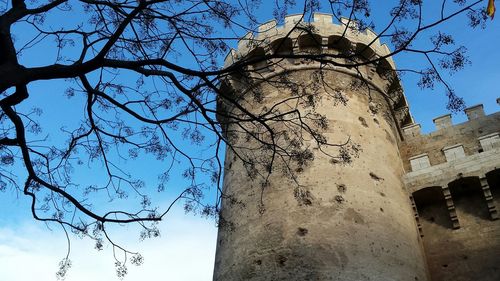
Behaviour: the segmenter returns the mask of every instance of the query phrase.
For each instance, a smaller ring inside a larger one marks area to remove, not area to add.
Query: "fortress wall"
[[[410,158],[417,155],[428,154],[430,165],[433,166],[447,162],[443,149],[457,144],[461,144],[466,155],[468,156],[480,153],[482,149],[479,139],[484,136],[500,132],[500,111],[492,114],[479,117],[460,124],[452,125],[450,115],[449,126],[437,130],[428,134],[420,134],[418,124],[413,124],[402,129],[407,131],[403,145],[401,147],[401,153],[406,171],[411,172]],[[440,119],[436,117],[435,121]],[[447,115],[442,117],[448,117]]]
[[[297,177],[294,182],[282,171],[290,168],[276,162],[266,186],[247,172],[248,168],[236,155],[250,148],[257,160],[269,157],[269,151],[242,131],[242,122],[225,124],[225,132],[230,138],[233,149],[227,149],[224,178],[224,192],[230,196],[222,201],[222,216],[225,220],[219,231],[214,280],[428,280],[427,269],[433,281],[462,280],[500,280],[500,222],[497,218],[500,205],[500,112],[485,116],[481,105],[468,108],[466,113],[470,121],[453,126],[450,114],[435,118],[436,131],[426,135],[420,134],[420,125],[413,122],[389,50],[370,29],[358,31],[355,23],[343,18],[339,24],[332,23],[332,15],[316,13],[312,23],[303,22],[302,15],[288,15],[283,26],[271,21],[260,26],[257,33],[248,33],[227,56],[224,67],[241,74],[231,76],[223,87],[251,112],[263,112],[281,101],[282,111],[297,106],[285,101],[294,94],[269,82],[275,79],[311,83],[307,88],[323,99],[315,109],[326,116],[330,125],[323,134],[332,142],[343,143],[347,135],[360,154],[348,164],[333,161],[322,154],[312,139],[300,144],[311,149],[314,160],[303,167],[294,167]],[[332,88],[315,82],[314,73],[321,68],[326,74],[324,78]],[[328,65],[307,59],[312,53],[330,61]],[[272,127],[281,132],[294,131],[278,122]],[[236,113],[230,104],[219,102],[218,108]],[[369,92],[350,86],[354,82],[367,85]],[[256,61],[251,65],[241,68],[240,62]],[[363,65],[355,69],[348,65],[357,62]],[[308,109],[299,105],[298,109],[305,114]],[[219,116],[221,123],[232,121]],[[422,240],[425,251],[426,262],[422,253]],[[363,64],[368,59],[374,62]],[[341,101],[336,97],[341,92]]]
[[[390,112],[390,106],[382,95],[372,89],[370,101],[366,91],[350,88],[353,76],[328,69],[325,73],[325,81],[340,90],[347,100],[345,105],[336,103],[329,88],[320,87],[316,93],[324,98],[316,110],[326,116],[331,126],[326,132],[329,142],[343,143],[350,137],[351,143],[359,145],[359,158],[352,159],[352,164],[333,163],[310,143],[315,158],[301,172],[297,172],[298,180],[308,195],[307,201],[300,201],[293,195],[296,184],[279,172],[280,163],[276,163],[276,169],[271,176],[269,185],[262,189],[259,181],[254,181],[249,178],[241,161],[229,149],[226,158],[226,167],[224,179],[224,190],[238,201],[244,202],[244,207],[225,202],[222,211],[224,218],[234,223],[234,229],[229,231],[222,228],[219,232],[214,280],[376,280],[380,281],[427,280],[420,243],[408,197],[401,180],[404,171],[400,159],[398,148],[399,137],[397,123]],[[247,107],[257,111],[263,105],[272,105],[291,96],[289,92],[274,87],[268,83],[261,83],[260,88],[265,95],[262,104],[254,104]],[[281,74],[294,81],[311,81],[314,70],[297,70]],[[233,144],[253,145],[248,140],[241,136]],[[261,195],[263,199],[264,213],[259,211]],[[337,149],[329,148],[327,152],[335,154]],[[373,106],[378,108],[375,114]]]
[[[245,35],[226,58],[224,68],[235,72],[222,85],[224,91],[253,113],[261,113],[273,108],[283,112],[296,108],[304,116],[312,112],[306,101],[293,99],[295,85],[302,85],[300,90],[321,101],[314,106],[315,111],[325,116],[329,126],[322,131],[329,143],[345,145],[320,147],[306,135],[301,146],[310,150],[314,159],[302,167],[285,165],[279,159],[275,162],[267,183],[263,183],[251,166],[242,162],[237,155],[246,154],[259,161],[270,157],[271,151],[243,130],[252,131],[247,123],[230,119],[222,113],[218,116],[231,145],[226,154],[223,189],[227,196],[222,203],[222,225],[219,229],[214,280],[351,280],[402,281],[428,280],[422,245],[411,208],[410,200],[402,181],[404,171],[399,150],[403,134],[401,128],[413,122],[388,47],[381,44],[376,34],[370,30],[358,31],[356,22],[343,19],[337,24],[333,23],[331,15],[316,13],[312,23],[302,22],[302,15],[286,16],[284,26],[278,26],[274,20],[259,27],[258,32]],[[286,127],[281,121],[270,126],[278,132],[277,144],[287,144],[280,136],[298,133],[296,127]],[[242,112],[225,99],[219,99],[218,109],[235,114]],[[338,155],[342,147],[350,151],[342,157],[350,159],[333,159],[323,154]],[[290,87],[278,87],[280,81],[293,81]],[[296,178],[292,180],[287,169],[291,169]],[[318,62],[318,57],[327,60],[328,64]],[[250,66],[241,66],[241,62],[251,62]]]
[[[425,135],[420,135],[418,123],[403,128],[405,136],[401,151],[407,172],[404,177],[405,184],[416,205],[416,216],[424,245],[431,278],[436,281],[469,280],[480,280],[489,281],[500,280],[500,220],[497,219],[500,206],[500,144],[497,136],[500,131],[500,112],[484,115],[481,105],[466,109],[469,121],[454,126],[449,115],[441,116],[434,120],[439,130]],[[456,154],[449,154],[452,150]]]
[[[425,213],[419,214],[423,233],[423,239],[427,261],[431,275],[431,280],[436,281],[453,281],[460,280],[467,281],[472,280],[491,281],[500,280],[500,270],[498,253],[500,253],[500,225],[499,220],[492,221],[482,216],[477,216],[474,210],[478,207],[478,203],[468,201],[470,199],[462,198],[457,206],[457,213],[461,227],[458,229],[453,229],[448,225],[442,225],[437,221],[439,213],[431,209]],[[479,205],[480,209],[485,208]],[[442,205],[446,209],[446,205]]]

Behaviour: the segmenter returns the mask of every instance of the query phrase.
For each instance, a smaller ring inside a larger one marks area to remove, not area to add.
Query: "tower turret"
[[[355,23],[344,19],[338,24],[332,23],[332,15],[316,13],[312,23],[301,22],[302,15],[287,16],[283,27],[272,21],[260,26],[257,34],[250,33],[240,40],[237,50],[231,51],[225,62],[226,67],[257,58],[242,72],[235,71],[223,87],[223,91],[236,102],[219,102],[219,111],[228,113],[219,116],[229,143],[225,159],[223,191],[225,195],[221,211],[222,225],[219,229],[214,280],[410,280],[427,280],[424,257],[408,195],[402,182],[403,168],[398,148],[403,135],[400,128],[412,122],[405,97],[394,71],[395,66],[387,46],[380,43],[376,34],[368,29],[361,31],[351,28]],[[265,125],[250,119],[254,114],[264,120]],[[242,155],[251,155],[256,162],[248,163]],[[258,170],[258,163],[270,170]],[[279,54],[279,58],[272,57],[268,54]],[[269,147],[269,143],[275,144],[278,148]]]

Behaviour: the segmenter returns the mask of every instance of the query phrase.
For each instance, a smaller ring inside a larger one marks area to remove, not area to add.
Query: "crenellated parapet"
[[[357,29],[357,23],[346,18],[341,18],[341,22],[337,24],[333,22],[333,16],[329,14],[317,13],[313,13],[313,22],[304,22],[302,14],[286,16],[284,26],[278,26],[277,21],[272,20],[259,26],[256,33],[250,32],[239,40],[237,49],[230,52],[225,59],[225,68],[237,61],[246,58],[253,53],[265,53],[270,54],[277,51],[284,51],[300,52],[312,47],[321,47],[320,51],[326,51],[329,49],[336,49],[342,51],[361,51],[363,56],[370,59],[381,57],[386,57],[380,60],[380,67],[395,69],[395,64],[390,56],[391,52],[387,45],[381,43],[376,33],[368,28],[363,31]]]
[[[433,121],[435,125],[435,131],[431,132],[428,134],[421,134],[421,125],[417,123],[410,123],[402,128],[405,137],[410,139],[416,137],[422,137],[431,136],[438,133],[443,133],[449,131],[464,130],[464,127],[475,126],[469,122],[474,122],[478,120],[486,121],[482,119],[489,118],[493,120],[491,121],[496,121],[495,116],[498,115],[498,112],[493,114],[487,115],[485,114],[483,104],[476,104],[478,105],[471,106],[465,109],[464,112],[467,117],[467,121],[465,123],[457,124],[453,124],[453,119],[451,114],[445,114],[434,118]],[[498,98],[496,102],[500,104],[500,98]]]
[[[260,81],[264,78],[269,77],[284,71],[290,71],[302,69],[325,69],[338,71],[354,76],[359,76],[379,91],[385,98],[393,111],[393,115],[400,128],[413,122],[406,99],[396,72],[396,66],[391,56],[391,52],[387,45],[381,43],[377,34],[369,28],[360,31],[356,22],[342,17],[339,23],[334,23],[332,14],[314,13],[312,22],[305,22],[302,14],[286,16],[283,25],[279,26],[276,20],[272,20],[259,26],[256,32],[250,32],[240,39],[236,49],[231,50],[225,60],[224,67],[227,68],[239,62],[257,61],[245,67],[246,72],[250,78],[254,77]],[[314,58],[322,58],[322,63],[317,59],[307,59],[309,54],[318,55]],[[247,87],[246,85],[230,85],[231,88],[239,89]]]
[[[401,147],[401,153],[405,167],[408,172],[409,177],[428,177],[432,180],[436,180],[436,175],[428,172],[435,169],[450,170],[452,175],[458,173],[466,174],[468,172],[477,173],[482,169],[486,171],[499,167],[498,154],[500,150],[500,112],[485,115],[482,103],[465,109],[468,120],[460,124],[453,124],[451,114],[442,115],[433,119],[436,126],[436,130],[427,134],[422,134],[420,130],[420,124],[411,124],[403,127],[405,139]],[[469,163],[463,165],[457,163]],[[459,168],[463,166],[468,169]]]

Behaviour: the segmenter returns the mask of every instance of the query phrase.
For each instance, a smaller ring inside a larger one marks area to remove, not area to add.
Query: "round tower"
[[[266,54],[281,54],[280,58],[274,58],[264,61],[258,59],[244,71],[232,73],[223,87],[223,92],[237,102],[226,101],[218,103],[219,111],[231,113],[219,116],[229,143],[225,159],[221,223],[218,236],[214,280],[353,280],[406,281],[427,280],[424,257],[409,197],[402,182],[403,168],[398,147],[402,137],[400,128],[412,121],[406,101],[394,71],[395,67],[388,49],[371,30],[360,31],[349,27],[356,23],[344,19],[338,24],[332,23],[332,15],[315,13],[312,23],[301,22],[302,15],[286,16],[284,26],[278,26],[274,20],[261,26],[257,35],[249,33],[228,56],[225,63],[227,67],[244,60],[266,57]],[[269,117],[266,124],[272,128],[274,133],[267,135],[268,127],[250,122],[248,115]],[[310,54],[328,54],[329,64],[310,59]],[[273,150],[268,143],[275,143],[281,150]],[[255,158],[255,163],[244,162],[250,156]],[[272,165],[268,170],[255,167],[260,163],[263,168]],[[247,116],[239,120],[227,116],[240,116]],[[301,136],[300,141],[294,141],[294,136]],[[357,67],[345,67],[354,63]],[[271,164],[264,159],[273,159]]]

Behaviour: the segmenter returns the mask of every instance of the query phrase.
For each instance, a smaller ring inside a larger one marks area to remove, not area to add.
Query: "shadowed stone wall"
[[[421,233],[432,281],[478,280],[485,281],[500,280],[500,220],[498,220],[498,210],[500,206],[500,126],[500,112],[485,116],[481,105],[466,109],[469,120],[461,124],[453,125],[450,114],[434,119],[438,129],[430,134],[420,134],[418,124],[413,124],[404,128],[406,138],[401,150],[405,167],[409,171],[404,177],[405,184],[416,204],[416,215]],[[450,149],[456,153],[450,155]]]

